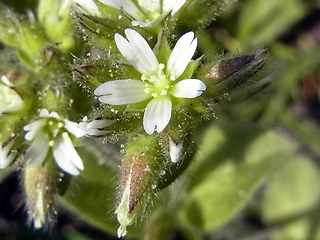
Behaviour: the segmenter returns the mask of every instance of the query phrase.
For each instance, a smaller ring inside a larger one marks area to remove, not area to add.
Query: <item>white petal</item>
[[[99,99],[101,102],[113,105],[120,105],[133,103],[137,103],[145,100],[150,97],[145,91],[145,83],[139,80],[125,79],[127,80],[116,80],[104,83],[97,88],[94,92],[95,95],[100,96]]]
[[[32,141],[36,135],[44,125],[45,125],[46,121],[45,119],[40,119],[38,120],[33,122],[23,127],[23,129],[26,131],[30,131],[25,134],[25,139],[29,141]]]
[[[91,121],[80,122],[79,125],[82,130],[86,135],[93,136],[99,136],[103,135],[107,133],[108,132],[100,129],[102,129],[108,126],[113,125],[111,124],[115,121],[111,120],[103,119],[97,119],[99,120],[94,120],[90,122]]]
[[[44,108],[39,111],[39,116],[42,117],[50,117],[50,115],[47,109]]]
[[[160,5],[160,0],[138,0],[139,5],[144,9],[151,12],[159,12],[159,13],[161,12]]]
[[[187,0],[163,0],[163,4],[162,11],[163,12],[171,11],[172,9],[172,14],[174,14],[183,6],[186,1]]]
[[[130,15],[136,19],[141,20],[145,17],[144,15],[131,0],[98,0],[101,2],[109,6],[119,9],[123,8],[125,12],[129,13]]]
[[[146,22],[135,20],[134,20],[131,22],[133,26],[146,27],[150,26],[151,25],[155,22],[155,20],[153,21]]]
[[[1,81],[8,86],[13,86],[13,85],[5,75],[2,75],[1,77]]]
[[[52,112],[48,115],[53,118],[60,119],[59,115],[55,112]]]
[[[175,97],[180,98],[194,98],[200,96],[206,88],[206,86],[201,80],[197,79],[187,79],[180,81],[172,87],[174,89],[172,93]]]
[[[171,98],[166,97],[164,98],[155,98],[149,102],[144,113],[143,124],[145,130],[148,134],[152,134],[155,130],[159,133],[167,126],[170,120],[171,116],[172,103],[170,99]]]
[[[84,168],[82,161],[78,154],[74,148],[72,143],[67,133],[64,133],[57,139],[56,140],[53,147],[53,155],[56,162],[59,167],[66,172],[72,175],[77,175],[79,174],[79,170],[83,170]]]
[[[127,60],[130,64],[136,68],[139,72],[143,74],[148,75],[157,70],[158,70],[159,66],[158,60],[150,47],[147,42],[139,33],[132,29],[125,29],[125,33],[128,39],[128,41],[122,36],[118,34],[115,34],[115,41],[118,48],[121,53]]]
[[[85,134],[80,127],[79,124],[71,121],[65,120],[64,123],[65,123],[64,127],[68,132],[72,134],[78,138],[80,138],[84,136]]]
[[[74,2],[83,8],[88,12],[92,14],[93,15],[100,16],[100,13],[99,9],[93,0],[73,0]]]
[[[112,125],[113,121],[112,120],[104,119],[97,119],[99,120],[94,120],[90,122],[89,123],[87,127],[90,128],[104,128],[108,126]]]
[[[47,136],[43,134],[39,133],[40,134],[37,134],[34,140],[31,145],[27,151],[25,155],[25,158],[28,162],[30,159],[30,162],[28,164],[29,167],[33,167],[36,166],[42,162],[43,162],[48,152],[49,146],[49,140]]]
[[[168,61],[167,67],[167,71],[168,75],[172,75],[176,78],[178,78],[184,71],[191,60],[195,52],[197,45],[197,41],[196,37],[194,40],[194,34],[193,32],[189,32],[185,34],[177,41],[177,42],[172,52]]]

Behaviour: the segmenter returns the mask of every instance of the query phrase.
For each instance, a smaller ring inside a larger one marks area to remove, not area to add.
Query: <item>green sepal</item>
[[[114,38],[115,33],[123,34],[124,29],[129,26],[128,20],[124,19],[125,20],[119,20],[105,19],[94,16],[90,16],[79,12],[75,12],[75,18],[79,28],[88,36],[89,36],[92,42],[107,51],[116,52],[117,50]]]
[[[117,218],[120,225],[118,229],[118,238],[127,234],[127,227],[139,221],[146,212],[150,203],[156,199],[155,191],[158,187],[157,184],[162,166],[164,163],[163,155],[161,154],[160,147],[157,136],[153,135],[138,135],[134,134],[129,136],[126,148],[126,153],[122,161],[121,168],[121,174],[118,197],[118,205],[116,209]]]
[[[186,79],[190,79],[194,74],[194,73],[199,65],[201,60],[201,58],[197,58],[199,59],[193,60],[190,61],[182,75],[177,79],[178,81]]]
[[[263,77],[259,74],[264,72],[260,70],[265,64],[267,60],[267,53],[263,48],[262,50],[258,50],[248,55],[232,57],[225,56],[224,58],[218,60],[214,59],[211,63],[204,60],[205,64],[201,66],[196,76],[198,78],[203,80],[206,84],[207,88],[203,95],[205,98],[220,102],[226,102],[235,101],[233,95],[239,98],[243,97],[244,98],[249,96],[255,90],[260,88],[259,81]]]
[[[125,75],[119,68],[119,64],[115,62],[110,61],[106,56],[105,58],[95,59],[76,59],[72,66],[73,76],[74,80],[84,87],[88,89],[93,90],[103,83],[109,81],[120,79],[124,79]]]
[[[167,63],[171,54],[171,49],[169,44],[167,40],[166,33],[164,29],[162,29],[159,33],[158,35],[157,42],[153,50],[160,64],[161,63]]]

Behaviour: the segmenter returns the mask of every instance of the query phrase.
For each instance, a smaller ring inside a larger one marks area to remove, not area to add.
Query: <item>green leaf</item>
[[[319,186],[320,178],[320,172],[318,168],[314,163],[303,157],[295,157],[297,158],[289,162],[279,170],[267,187],[262,207],[262,211],[264,220],[271,223],[287,219],[307,213],[314,208],[320,199],[320,190]]]
[[[241,47],[255,46],[264,43],[268,43],[273,40],[290,25],[295,23],[303,17],[306,11],[306,5],[298,0],[284,0],[280,1],[276,0],[271,0],[267,2],[264,0],[249,0],[244,3],[241,13],[238,25],[238,35]]]
[[[244,206],[252,194],[278,165],[289,157],[294,148],[293,144],[280,134],[274,131],[263,131],[252,126],[239,126],[225,125],[221,127],[216,126],[209,129],[204,136],[200,149],[196,158],[197,163],[193,167],[192,177],[189,189],[190,193],[186,198],[181,209],[180,217],[184,227],[210,231],[219,227],[226,223],[237,215]]]
[[[310,234],[310,219],[304,218],[297,221],[295,221],[289,224],[284,228],[277,232],[273,235],[272,240],[307,240],[305,239],[315,240],[320,239],[320,228],[317,226],[314,233]]]

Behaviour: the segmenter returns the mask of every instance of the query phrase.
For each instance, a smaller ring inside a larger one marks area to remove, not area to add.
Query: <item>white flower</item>
[[[2,75],[1,77],[1,81],[6,85],[0,84],[0,114],[10,112],[16,111],[20,110],[23,106],[23,102],[17,92],[10,88],[11,86],[12,88],[12,83],[8,80],[6,76]]]
[[[94,1],[95,0],[73,0],[74,3],[78,6],[82,8],[82,9],[95,16],[100,16],[100,14],[101,14],[99,9]]]
[[[134,18],[132,25],[136,26],[145,27],[149,26],[153,23],[158,19],[161,19],[170,13],[173,15],[182,7],[186,0],[139,0],[135,1],[129,0],[98,0],[107,5],[118,9],[122,9]]]
[[[27,166],[33,167],[43,162],[47,156],[50,146],[52,149],[53,156],[59,168],[72,175],[78,175],[80,170],[84,168],[82,161],[75,149],[69,136],[69,133],[79,138],[85,135],[77,123],[66,120],[62,120],[56,112],[49,113],[47,109],[43,109],[39,112],[40,119],[33,122],[25,126],[23,130],[28,131],[25,136],[25,139],[32,142],[24,157],[29,161]]]
[[[115,35],[116,45],[121,53],[133,67],[135,67],[142,75],[140,80],[130,79],[115,80],[104,83],[95,90],[94,94],[98,96],[101,102],[113,105],[119,105],[137,103],[146,100],[150,100],[145,110],[143,121],[144,130],[151,135],[155,130],[159,133],[166,127],[170,120],[172,107],[172,99],[177,98],[194,98],[200,96],[206,88],[205,84],[199,79],[187,79],[181,80],[179,78],[184,72],[195,52],[197,45],[197,40],[194,36],[194,32],[189,32],[183,35],[177,42],[166,64],[158,62],[157,58],[144,38],[137,32],[131,29],[126,29],[125,32],[128,40],[118,34]]]
[[[11,149],[13,142],[14,141],[10,141],[9,143],[4,144],[0,144],[0,169],[7,167],[12,161],[16,158],[17,154],[16,152],[12,152]]]
[[[86,136],[100,136],[106,134],[107,132],[107,131],[102,130],[108,126],[112,125],[113,121],[112,120],[102,119],[97,119],[90,121],[88,121],[87,117],[84,117],[82,122],[78,123],[80,128]]]

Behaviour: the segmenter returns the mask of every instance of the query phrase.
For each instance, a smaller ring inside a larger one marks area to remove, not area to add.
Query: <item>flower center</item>
[[[50,138],[56,138],[61,129],[64,127],[64,123],[57,119],[53,118],[48,118],[47,123],[45,127],[45,131],[52,137]]]
[[[165,65],[163,64],[159,64],[159,67],[155,73],[149,76],[142,75],[141,78],[142,81],[147,81],[145,84],[145,92],[153,97],[164,96],[169,94],[171,86],[170,81],[164,73],[163,71],[165,67]]]

